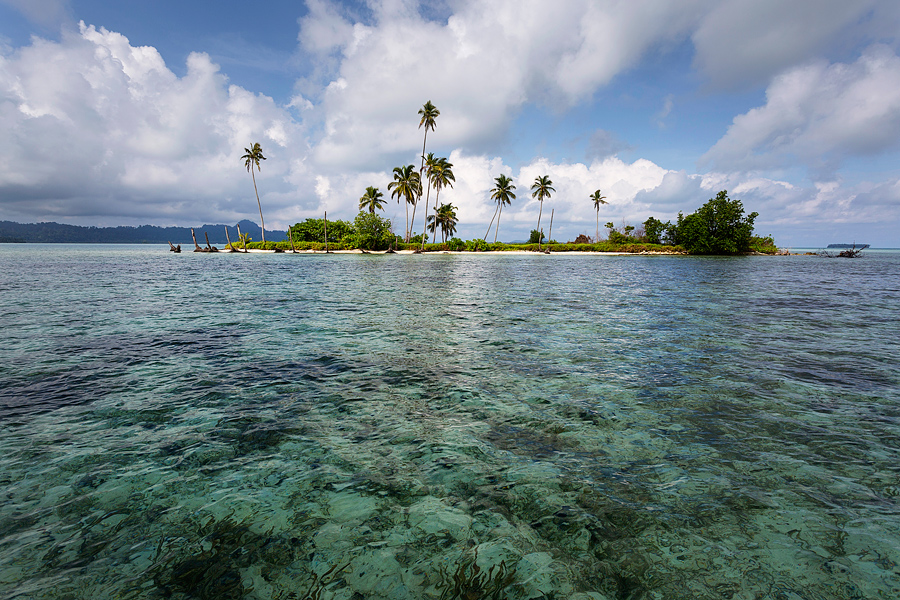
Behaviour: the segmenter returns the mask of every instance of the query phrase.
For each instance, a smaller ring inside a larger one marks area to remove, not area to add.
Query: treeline
[[[635,252],[661,250],[683,251],[692,254],[726,255],[753,252],[774,254],[778,251],[772,236],[753,236],[756,211],[745,216],[742,201],[728,198],[727,191],[723,190],[687,217],[680,212],[675,223],[662,221],[651,216],[639,228],[631,225],[616,226],[611,222],[606,223],[607,239],[599,240],[599,225],[596,239],[582,233],[573,241],[562,243],[552,239],[546,240],[542,232],[533,229],[526,244],[489,243],[483,239],[465,240],[450,236],[453,229],[446,230],[442,243],[424,244],[421,235],[413,236],[407,241],[394,233],[391,222],[371,212],[361,211],[354,221],[328,221],[327,226],[329,247],[336,250],[356,248],[373,250],[417,248],[430,249],[481,251],[516,249],[540,249],[545,242],[552,251],[618,251]],[[311,218],[291,226],[292,240],[298,249],[322,249],[325,244],[325,220]],[[441,223],[431,227],[432,235]]]
[[[146,244],[157,243],[192,244],[191,227],[162,227],[149,225],[137,226],[100,227],[68,225],[51,222],[24,224],[8,221],[0,221],[0,242],[53,243],[113,243]],[[204,242],[207,233],[212,244],[226,244],[225,227],[233,241],[238,239],[237,226],[215,225],[206,225],[194,228],[198,241]],[[261,238],[260,226],[248,220],[243,220],[238,223],[242,233],[248,233],[253,238]],[[286,239],[286,232],[268,230],[267,234],[273,239]]]
[[[643,224],[643,229],[635,233],[632,225],[616,229],[611,222],[607,224],[609,242],[623,244],[639,242],[677,246],[692,254],[719,255],[730,255],[751,252],[773,254],[777,252],[773,237],[753,235],[756,212],[745,215],[742,201],[729,197],[724,189],[694,212],[686,216],[680,212],[675,223],[661,221],[651,216]]]

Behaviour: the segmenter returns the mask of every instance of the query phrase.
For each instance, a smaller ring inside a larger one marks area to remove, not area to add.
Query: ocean
[[[165,246],[0,244],[0,597],[29,599],[164,598],[187,599],[653,599],[896,599],[900,586],[900,251],[866,250],[861,258],[509,255],[171,254]]]

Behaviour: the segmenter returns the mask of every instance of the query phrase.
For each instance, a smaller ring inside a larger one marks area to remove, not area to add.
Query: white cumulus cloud
[[[845,157],[874,154],[897,147],[900,140],[900,58],[886,46],[877,45],[868,49],[854,64],[830,64],[820,61],[792,69],[777,77],[768,88],[766,104],[737,117],[727,132],[702,159],[718,168],[742,170],[774,168],[798,163],[813,166],[838,166]]]

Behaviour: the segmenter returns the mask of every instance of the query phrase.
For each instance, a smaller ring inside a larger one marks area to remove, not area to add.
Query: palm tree
[[[359,204],[360,211],[367,207],[369,212],[374,214],[375,210],[382,210],[385,202],[383,199],[383,194],[376,188],[372,186],[368,186],[365,193],[360,199]]]
[[[498,206],[493,217],[486,234],[485,241],[489,232],[495,216],[497,219],[497,230],[495,233],[495,242],[496,244],[499,229],[500,215],[502,215],[502,205],[511,205],[511,200],[516,198],[515,192],[511,191],[517,188],[512,183],[512,179],[503,174],[495,179],[496,185],[492,192],[491,198],[496,201]]]
[[[428,220],[427,216],[428,210],[428,204],[430,197],[430,192],[432,181],[432,175],[438,167],[439,159],[432,153],[428,153],[428,155],[423,157],[424,171],[424,177],[420,177],[420,180],[424,180],[427,186],[425,207],[426,213],[426,227]],[[423,231],[423,243],[424,241],[424,229]]]
[[[429,218],[427,227],[433,234],[438,226],[442,229],[442,240],[445,244],[450,236],[456,233],[456,227],[458,220],[455,207],[451,204],[442,204],[437,210],[435,215]]]
[[[452,170],[453,164],[449,162],[446,158],[440,158],[434,163],[433,167],[429,172],[429,178],[433,187],[436,191],[436,197],[435,210],[437,213],[440,190],[447,186],[452,187],[452,182],[455,182],[455,177]],[[424,251],[425,240],[423,235],[423,241],[422,248]],[[428,223],[427,212],[427,204],[426,207],[426,223]]]
[[[536,177],[535,181],[531,188],[532,190],[532,197],[538,198],[540,202],[539,216],[537,228],[538,234],[538,244],[540,249],[540,223],[542,211],[542,205],[545,198],[549,198],[551,194],[550,192],[555,192],[555,190],[552,186],[552,182],[547,175]]]
[[[601,204],[604,205],[609,204],[605,200],[606,197],[601,195],[601,190],[597,189],[590,197],[593,201],[597,214],[597,229],[596,234],[595,243],[599,243],[599,209]]]
[[[407,215],[405,240],[408,244],[410,235],[409,204],[415,205],[417,196],[420,192],[421,185],[419,175],[414,170],[414,165],[408,165],[403,167],[396,167],[393,169],[394,181],[388,184],[388,190],[392,190],[391,198],[397,197],[398,204],[401,198],[406,198],[406,215]]]
[[[422,160],[420,168],[420,179],[425,178],[425,166],[426,162],[425,153],[427,138],[427,133],[429,128],[434,131],[436,122],[436,118],[440,115],[440,111],[429,100],[418,112],[420,119],[419,128],[424,127],[424,132],[422,156]],[[417,203],[421,196],[421,190],[417,199]],[[426,200],[426,211],[427,209],[427,198]]]
[[[255,174],[252,168],[254,165],[259,172],[260,168],[260,161],[267,159],[263,155],[261,147],[259,143],[254,143],[251,148],[244,148],[246,154],[240,158],[245,160],[245,166],[252,176],[254,187],[260,212],[263,248],[265,248],[265,243],[264,222],[257,187],[255,181]]]

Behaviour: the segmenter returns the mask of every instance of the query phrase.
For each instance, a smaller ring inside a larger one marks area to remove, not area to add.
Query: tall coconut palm
[[[452,182],[455,182],[455,177],[452,170],[453,164],[449,162],[446,158],[438,158],[429,170],[429,178],[431,186],[436,190],[436,195],[435,212],[437,212],[440,191],[445,187],[452,187]],[[423,235],[422,249],[424,250],[425,244],[425,240]],[[427,212],[427,203],[426,206],[426,223],[428,223]]]
[[[411,204],[415,205],[417,196],[420,192],[421,185],[418,173],[414,172],[414,165],[409,165],[402,167],[396,167],[393,169],[394,181],[388,184],[388,190],[392,190],[391,198],[397,197],[398,204],[403,197],[406,201],[406,215],[407,217],[405,242],[409,242],[410,233],[409,206]]]
[[[595,243],[599,242],[599,210],[600,206],[608,204],[605,199],[606,197],[601,195],[601,190],[597,189],[590,197],[594,204],[597,214],[597,227],[596,232]]]
[[[425,179],[425,167],[426,161],[425,152],[427,140],[427,133],[429,128],[434,132],[437,117],[440,115],[440,111],[429,100],[418,112],[420,119],[419,128],[424,127],[424,136],[423,141],[422,160],[420,168],[420,179]],[[421,191],[416,201],[418,202],[421,196]]]
[[[261,226],[263,247],[265,247],[265,241],[264,222],[257,187],[255,181],[255,174],[253,169],[254,165],[259,172],[260,168],[260,161],[267,159],[263,155],[261,147],[259,143],[255,143],[249,148],[244,148],[246,154],[240,158],[245,161],[245,166],[252,176],[255,191],[258,203],[261,221]]]
[[[487,231],[485,238],[486,240],[495,216],[497,219],[497,229],[495,233],[495,242],[496,244],[499,229],[500,215],[502,215],[502,209],[503,205],[510,205],[512,199],[516,198],[515,192],[511,191],[517,188],[512,183],[512,179],[502,174],[495,179],[496,185],[492,191],[491,198],[497,202],[497,208]]]
[[[539,245],[540,248],[540,223],[542,211],[542,205],[545,198],[549,198],[555,190],[552,186],[552,182],[548,175],[536,177],[534,184],[531,187],[532,193],[532,197],[539,199],[540,203],[539,215],[537,229],[538,233]]]
[[[378,189],[372,186],[368,186],[365,193],[360,199],[359,204],[359,210],[367,209],[370,213],[374,214],[375,210],[382,210],[385,202],[383,199],[383,195]]]

